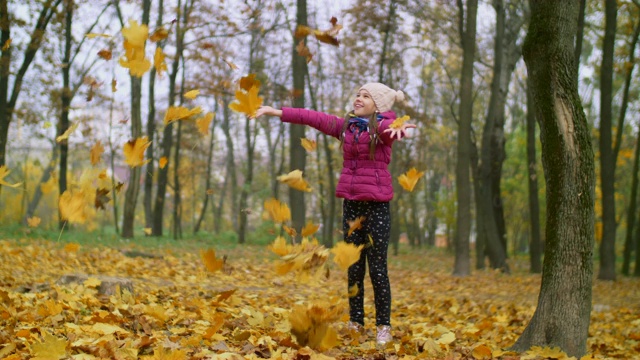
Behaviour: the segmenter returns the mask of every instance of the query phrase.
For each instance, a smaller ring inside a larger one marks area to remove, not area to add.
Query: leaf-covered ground
[[[126,256],[120,249],[66,245],[60,243],[28,240],[0,241],[0,345],[0,359],[137,359],[232,359],[255,358],[293,359],[383,359],[544,359],[567,358],[558,349],[536,348],[524,354],[510,353],[508,348],[523,330],[535,309],[540,277],[526,273],[526,263],[513,261],[514,275],[505,275],[492,271],[475,271],[471,277],[451,277],[452,257],[442,252],[421,250],[390,257],[390,274],[393,293],[392,320],[394,343],[384,349],[376,349],[372,293],[367,276],[366,297],[367,322],[365,334],[349,333],[344,325],[348,319],[346,273],[331,263],[318,279],[293,274],[277,275],[274,270],[275,256],[263,247],[251,246],[217,252],[218,259],[226,254],[226,263],[221,271],[209,272],[198,252],[183,250],[143,250],[158,257]],[[640,352],[640,280],[620,277],[616,282],[594,281],[593,308],[587,358],[637,359]],[[315,318],[338,319],[329,324],[338,336],[328,343],[333,347],[321,350],[298,346],[290,331],[289,313],[295,308],[309,308],[315,304]],[[133,286],[133,293],[128,292],[126,280],[111,296],[98,291],[107,276],[129,280]],[[64,284],[59,280],[66,275],[85,275]]]

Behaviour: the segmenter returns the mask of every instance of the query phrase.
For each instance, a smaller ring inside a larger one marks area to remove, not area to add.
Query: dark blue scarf
[[[359,135],[363,132],[368,130],[369,124],[369,119],[358,117],[354,115],[350,114],[348,125],[348,129],[355,134],[354,137],[356,142],[358,141]],[[379,121],[383,119],[382,115],[378,114],[376,119]]]

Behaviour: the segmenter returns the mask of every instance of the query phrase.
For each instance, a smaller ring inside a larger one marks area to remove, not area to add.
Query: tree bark
[[[229,193],[231,201],[231,212],[232,216],[231,220],[234,231],[238,232],[238,218],[239,210],[238,205],[237,186],[238,182],[235,161],[235,153],[233,140],[230,127],[230,111],[228,107],[229,101],[224,101],[223,111],[224,119],[223,117],[222,129],[225,135],[227,150],[227,176],[230,180],[230,189]],[[222,209],[223,199],[220,200],[219,211],[220,215],[222,215]]]
[[[72,96],[70,86],[70,64],[72,41],[73,41],[72,32],[72,28],[74,0],[65,0],[65,42],[62,71],[63,86],[61,92],[61,113],[57,136],[61,135],[68,129],[70,124],[69,119],[69,110]],[[59,173],[58,184],[60,197],[67,189],[68,148],[68,140],[65,139],[60,142],[59,147],[60,158],[59,165]],[[63,229],[66,221],[59,218],[59,229]]]
[[[586,0],[578,0],[580,1],[578,17],[578,22],[574,52],[574,57],[575,71],[574,78],[578,79],[579,73],[580,61],[582,49],[583,40],[584,36],[585,15],[586,5]]]
[[[542,250],[540,232],[538,185],[537,179],[536,140],[536,117],[535,117],[531,78],[527,78],[527,115],[526,119],[527,125],[527,152],[528,174],[529,206],[530,238],[529,242],[530,258],[530,273],[542,273],[542,264],[541,260]]]
[[[471,187],[469,174],[470,170],[471,132],[471,125],[473,114],[473,68],[476,43],[476,25],[478,5],[477,0],[468,0],[465,12],[462,0],[458,0],[460,15],[460,30],[463,52],[463,60],[460,84],[459,120],[457,150],[456,177],[457,203],[457,217],[455,235],[455,258],[453,275],[465,276],[470,274],[469,241],[471,222],[470,204],[471,200]]]
[[[211,181],[211,175],[213,163],[213,157],[215,145],[215,131],[217,122],[215,114],[217,113],[218,109],[218,101],[214,100],[214,118],[211,127],[210,140],[208,153],[207,158],[207,165],[205,187],[205,193],[203,199],[203,203],[201,211],[193,230],[194,234],[198,233],[205,216],[209,200],[213,196],[208,194],[208,193],[212,186]],[[222,193],[219,195],[222,196]]]
[[[600,72],[600,110],[601,108],[599,137],[601,190],[602,196],[602,215],[603,229],[599,252],[600,256],[600,264],[598,279],[605,280],[615,280],[616,276],[615,265],[615,247],[616,229],[615,206],[615,155],[612,149],[612,132],[613,69],[617,11],[617,0],[605,0],[605,30],[603,42],[603,54]]]
[[[522,334],[513,346],[515,351],[524,351],[533,346],[558,346],[570,356],[580,357],[585,353],[590,319],[592,291],[593,262],[595,177],[593,150],[591,146],[591,136],[580,100],[577,81],[575,77],[573,53],[578,14],[578,1],[530,1],[532,16],[524,46],[524,56],[531,82],[536,115],[541,131],[542,161],[545,172],[547,198],[546,245],[541,285],[537,307],[531,320]]]

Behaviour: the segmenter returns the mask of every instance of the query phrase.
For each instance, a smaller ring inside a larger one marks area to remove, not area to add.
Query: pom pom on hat
[[[404,101],[405,97],[403,92],[399,90],[397,91],[381,83],[368,83],[364,85],[358,90],[364,90],[368,91],[372,98],[375,104],[378,111],[382,113],[385,112],[390,111],[395,102],[400,102]]]

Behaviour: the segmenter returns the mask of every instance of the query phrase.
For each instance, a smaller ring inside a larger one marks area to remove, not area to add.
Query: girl
[[[260,107],[255,116],[269,115],[280,117],[283,122],[308,125],[324,133],[340,140],[343,153],[343,167],[336,190],[336,197],[344,198],[343,209],[343,225],[346,242],[358,245],[365,245],[357,262],[348,269],[348,285],[350,290],[357,286],[357,294],[349,298],[350,312],[349,328],[361,332],[364,325],[364,291],[365,261],[369,263],[369,272],[374,292],[377,332],[376,338],[378,345],[383,346],[392,340],[390,321],[391,292],[387,269],[387,253],[390,234],[390,214],[389,201],[393,198],[392,177],[388,169],[391,158],[391,148],[394,138],[401,139],[405,134],[406,129],[417,127],[412,124],[403,124],[399,129],[393,129],[388,126],[397,118],[391,108],[395,102],[404,100],[404,92],[394,90],[381,83],[367,83],[360,88],[353,103],[353,110],[344,119],[331,115],[310,110],[295,108],[283,108],[279,110],[266,106]],[[349,221],[353,221],[360,217],[364,217],[361,228],[346,236],[350,228]]]

